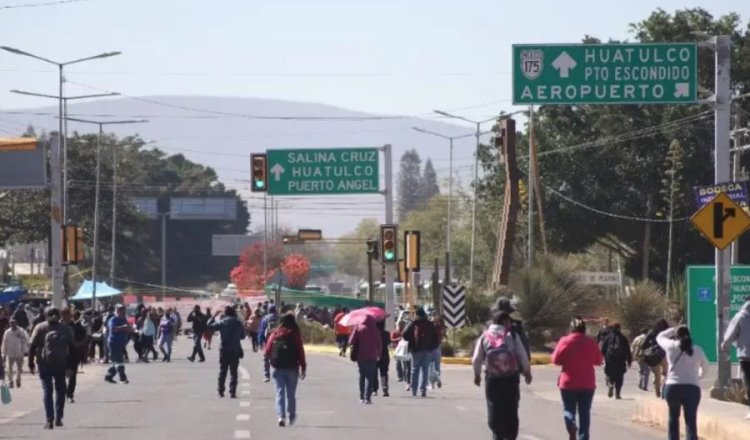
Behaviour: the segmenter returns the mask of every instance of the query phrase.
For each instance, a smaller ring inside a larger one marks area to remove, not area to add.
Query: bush
[[[319,323],[306,321],[299,321],[298,324],[301,330],[303,342],[307,344],[326,344],[330,345],[335,344],[335,331],[331,328],[322,326]]]
[[[483,324],[490,320],[491,316],[490,311],[496,296],[487,292],[479,290],[468,290],[466,297],[466,317],[468,325]]]
[[[562,258],[554,256],[544,256],[539,258],[535,267],[523,269],[520,274],[516,291],[518,300],[517,310],[523,319],[531,347],[537,349],[543,349],[549,335],[561,334],[565,332],[572,317],[579,315],[588,315],[596,308],[598,296],[594,291],[580,284],[575,276],[576,269],[574,264]]]
[[[629,331],[631,336],[639,334],[642,328],[651,328],[657,320],[664,318],[669,318],[669,302],[660,286],[654,282],[649,280],[645,280],[637,283],[631,290],[631,293],[619,301],[614,311],[614,316],[620,323],[623,329]]]
[[[457,354],[471,355],[473,353],[476,342],[481,335],[485,328],[484,324],[476,324],[472,326],[468,326],[458,329],[452,330],[453,333],[449,333],[448,338],[451,342],[456,344],[454,348]]]

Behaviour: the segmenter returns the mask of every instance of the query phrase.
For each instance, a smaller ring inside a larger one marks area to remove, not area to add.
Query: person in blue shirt
[[[221,336],[220,351],[220,370],[218,380],[218,393],[220,397],[224,397],[227,372],[229,369],[230,377],[229,389],[231,398],[236,398],[236,394],[238,381],[238,367],[240,359],[244,356],[241,344],[241,340],[245,339],[246,334],[243,323],[237,317],[237,313],[234,307],[230,306],[225,306],[221,320],[217,321],[219,315],[222,311],[217,311],[208,322],[207,326],[210,330],[219,331]]]
[[[114,377],[117,373],[121,382],[127,384],[129,382],[125,373],[124,357],[125,349],[131,334],[134,330],[127,322],[126,313],[126,307],[123,305],[118,305],[114,316],[107,321],[107,343],[110,355],[111,365],[105,378],[106,382],[115,383]]]
[[[279,324],[279,317],[276,311],[276,307],[274,305],[270,305],[268,314],[262,319],[258,333],[257,339],[260,347],[264,347],[268,338]],[[270,382],[270,358],[263,356],[264,370],[264,382]]]

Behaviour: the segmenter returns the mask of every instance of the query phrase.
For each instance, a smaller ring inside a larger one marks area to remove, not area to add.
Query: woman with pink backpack
[[[488,424],[496,439],[517,440],[519,429],[519,421],[518,412],[520,396],[520,375],[523,374],[527,385],[532,382],[529,360],[526,350],[519,335],[511,330],[511,318],[507,312],[496,312],[493,317],[492,323],[479,339],[476,344],[472,361],[475,375],[474,384],[479,387],[482,381],[481,376],[483,366],[485,373],[485,394],[488,410]]]

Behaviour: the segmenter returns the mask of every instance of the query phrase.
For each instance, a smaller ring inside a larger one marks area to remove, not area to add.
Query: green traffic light
[[[386,251],[384,254],[385,259],[388,260],[393,260],[395,257],[395,255],[393,251]]]
[[[266,185],[265,184],[263,180],[256,180],[255,182],[255,186],[258,188],[262,188]]]

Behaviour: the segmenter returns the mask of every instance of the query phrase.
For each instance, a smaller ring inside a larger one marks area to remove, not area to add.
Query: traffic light
[[[405,263],[408,270],[415,273],[420,272],[421,268],[420,248],[421,244],[421,235],[419,231],[404,231],[405,257]]]
[[[267,180],[267,158],[266,154],[251,154],[251,161],[252,175],[251,192],[266,192],[268,183]]]
[[[69,264],[77,264],[84,259],[84,253],[83,232],[82,228],[70,225],[68,225],[63,228],[63,238],[64,242],[63,251],[63,262]]]
[[[394,264],[398,262],[398,226],[394,224],[389,224],[385,225],[380,225],[381,256],[383,264]]]
[[[374,239],[368,239],[366,243],[367,243],[367,254],[373,262],[374,261],[378,261],[379,259],[379,251],[378,247],[379,243],[378,240]]]

